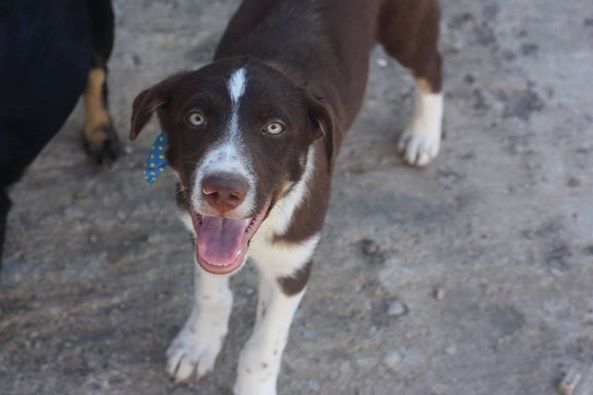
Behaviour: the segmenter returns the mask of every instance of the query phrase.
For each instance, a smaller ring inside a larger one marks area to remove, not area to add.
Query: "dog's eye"
[[[285,127],[282,123],[275,121],[274,122],[270,122],[263,130],[265,133],[273,135],[277,135],[281,133],[285,130]]]
[[[204,126],[206,122],[206,118],[201,114],[197,112],[193,112],[189,114],[187,118],[187,122],[192,126],[197,127]]]

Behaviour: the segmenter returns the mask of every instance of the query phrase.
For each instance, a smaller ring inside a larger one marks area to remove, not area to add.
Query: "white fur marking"
[[[264,277],[274,279],[291,276],[311,259],[320,238],[320,234],[315,234],[308,239],[299,243],[293,243],[278,241],[272,242],[272,239],[257,238],[259,230],[252,240],[249,250],[248,255],[252,258]]]
[[[244,67],[237,70],[231,75],[228,85],[229,94],[231,98],[232,102],[232,110],[231,119],[229,127],[229,133],[232,138],[236,137],[239,132],[238,119],[238,113],[240,104],[239,102],[241,97],[244,93],[246,88],[246,71]]]
[[[232,294],[228,285],[228,277],[212,275],[201,270],[196,265],[194,281],[195,285],[194,304],[190,316],[181,330],[167,350],[167,371],[178,382],[186,381],[193,378],[198,380],[212,370],[228,329],[228,321],[232,306]]]
[[[231,76],[228,85],[229,92],[232,100],[234,104],[238,104],[241,97],[244,94],[246,86],[246,71],[244,67],[242,67],[234,72]]]
[[[404,159],[408,164],[418,166],[425,166],[437,156],[440,148],[442,127],[443,107],[443,97],[442,93],[435,94],[422,92],[420,88],[416,92],[414,116],[410,125],[402,135],[399,141],[398,148]]]
[[[307,161],[305,166],[305,170],[301,178],[292,188],[288,194],[277,202],[270,212],[267,219],[262,225],[256,234],[263,238],[271,239],[275,236],[280,236],[286,233],[292,221],[295,211],[306,197],[309,193],[309,182],[315,169],[315,148],[311,145],[307,154]]]

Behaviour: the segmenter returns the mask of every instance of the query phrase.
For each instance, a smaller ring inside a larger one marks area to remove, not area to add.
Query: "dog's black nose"
[[[205,200],[215,209],[222,214],[239,206],[245,199],[248,189],[248,183],[246,179],[240,176],[227,173],[217,173],[205,177],[202,181],[202,194]]]

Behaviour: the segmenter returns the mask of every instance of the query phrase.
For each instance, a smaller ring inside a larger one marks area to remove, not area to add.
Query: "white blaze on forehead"
[[[234,106],[236,105],[241,97],[245,93],[246,79],[246,71],[244,67],[235,70],[231,76],[228,85],[229,92]]]
[[[238,120],[239,116],[239,102],[245,91],[246,87],[246,71],[244,67],[242,67],[233,72],[228,82],[228,91],[232,101],[231,110],[231,117],[228,132],[231,138],[233,138],[238,135],[239,129],[239,124]]]

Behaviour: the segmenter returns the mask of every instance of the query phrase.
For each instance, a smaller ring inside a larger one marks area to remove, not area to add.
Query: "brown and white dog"
[[[178,179],[178,200],[183,220],[196,238],[195,302],[190,317],[167,351],[169,373],[179,381],[201,378],[213,368],[227,330],[232,301],[227,276],[238,271],[249,256],[261,274],[255,330],[240,355],[234,392],[238,395],[276,395],[276,382],[292,319],[305,290],[311,269],[312,256],[320,237],[330,193],[330,179],[335,158],[342,142],[361,106],[366,86],[371,49],[378,43],[413,74],[417,87],[415,112],[410,125],[400,139],[399,148],[406,162],[420,166],[428,164],[439,152],[443,106],[441,90],[441,58],[437,49],[439,10],[436,0],[245,0],[231,20],[210,64],[196,71],[178,73],[143,92],[134,101],[130,138],[135,139],[155,110],[169,141],[167,158]]]

